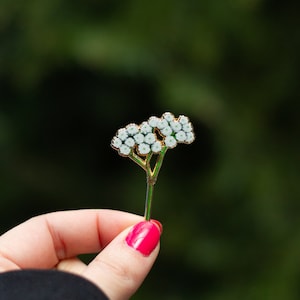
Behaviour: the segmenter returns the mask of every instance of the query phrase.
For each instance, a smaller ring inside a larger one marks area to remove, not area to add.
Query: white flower
[[[144,138],[144,142],[151,145],[152,144],[156,141],[156,137],[154,133],[148,133]]]
[[[174,132],[177,132],[181,130],[182,128],[182,126],[179,121],[173,120],[175,121],[171,121],[170,124],[170,125]]]
[[[162,116],[163,118],[169,122],[173,121],[175,118],[173,114],[169,112],[165,112]]]
[[[150,147],[149,145],[145,143],[142,143],[138,145],[138,152],[142,155],[147,155],[150,151]]]
[[[123,143],[119,149],[119,151],[120,155],[127,156],[130,154],[131,150],[131,148],[124,144]]]
[[[192,125],[189,121],[189,123],[183,125],[182,129],[186,132],[191,132],[193,129]]]
[[[127,139],[128,135],[128,133],[126,129],[124,128],[122,128],[118,130],[117,133],[117,137],[123,141]]]
[[[178,131],[175,135],[177,141],[180,142],[184,142],[186,140],[187,136],[185,132],[183,131]]]
[[[157,128],[161,130],[169,125],[168,124],[168,123],[166,119],[159,119],[157,123]]]
[[[144,135],[140,133],[137,134],[133,136],[133,137],[136,143],[139,144],[143,143],[144,141]]]
[[[159,153],[162,149],[162,145],[161,141],[157,141],[151,145],[151,149],[153,153],[154,152],[155,154]]]
[[[189,118],[183,115],[180,115],[178,119],[179,122],[184,125],[185,123],[186,125],[189,121]]]
[[[139,125],[132,123],[129,124],[125,127],[119,129],[111,141],[111,146],[118,151],[121,156],[129,156],[135,154],[139,156],[146,156],[146,161],[149,154],[153,153],[158,154],[164,149],[169,148],[175,148],[179,142],[189,144],[195,140],[195,135],[193,130],[193,126],[188,117],[181,115],[177,118],[170,112],[165,112],[161,117],[151,116],[148,120],[143,122]]]
[[[171,135],[173,131],[172,130],[170,126],[167,126],[160,131],[162,135],[167,136]]]
[[[193,132],[189,132],[185,134],[187,135],[186,136],[185,143],[189,144],[193,142],[195,140],[195,136]]]
[[[167,136],[164,141],[166,146],[169,148],[173,148],[176,147],[177,143],[176,139],[172,136]]]
[[[153,128],[157,127],[157,125],[160,119],[157,117],[153,116],[148,119],[148,124]]]
[[[135,140],[131,137],[127,138],[125,141],[125,145],[126,145],[131,148],[134,147],[135,143]]]
[[[149,123],[145,121],[146,122],[143,122],[140,126],[140,131],[142,134],[146,134],[152,132],[152,128],[149,124]]]
[[[115,136],[112,140],[111,145],[113,147],[117,149],[119,149],[122,144],[122,140],[119,138]]]
[[[131,123],[127,125],[126,128],[127,131],[130,136],[132,136],[138,133],[139,129],[139,126],[137,124]]]

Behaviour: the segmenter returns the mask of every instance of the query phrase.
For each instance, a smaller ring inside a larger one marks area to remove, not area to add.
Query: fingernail
[[[160,236],[162,234],[163,230],[163,226],[159,221],[152,219],[149,221],[155,224],[156,224],[160,231]]]
[[[127,236],[126,239],[127,244],[134,249],[146,256],[149,256],[151,253],[156,247],[159,241],[160,237],[160,231],[158,227],[152,222],[148,221],[144,221],[135,225],[131,230]]]

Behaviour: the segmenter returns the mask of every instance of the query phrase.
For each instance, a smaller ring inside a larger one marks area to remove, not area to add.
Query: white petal
[[[192,125],[189,121],[189,123],[183,125],[183,130],[186,132],[191,132],[193,129]]]
[[[124,128],[120,128],[122,129],[119,129],[117,133],[117,137],[123,141],[127,139],[128,135],[128,133],[126,129]]]
[[[152,132],[152,128],[149,124],[149,123],[145,121],[146,122],[143,122],[140,126],[140,131],[142,134],[146,134]]]
[[[178,119],[179,122],[184,125],[185,123],[186,125],[189,121],[189,118],[183,115],[180,115]]]
[[[169,112],[165,112],[162,116],[163,118],[169,122],[173,121],[175,118],[173,114]]]
[[[185,143],[189,144],[193,142],[195,140],[195,136],[193,132],[189,132],[185,134],[187,135],[186,136]]]
[[[127,129],[128,134],[132,136],[138,133],[139,129],[139,126],[138,125],[134,123],[131,123],[126,126],[126,131]]]
[[[150,146],[147,144],[143,143],[138,146],[138,151],[141,155],[145,155],[149,153],[150,151]]]
[[[183,142],[185,141],[187,137],[185,132],[184,131],[180,131],[176,133],[175,136],[177,141],[179,142]]]
[[[157,141],[153,144],[152,144],[151,148],[152,152],[156,153],[156,154],[160,152],[162,149],[162,143],[159,141]]]
[[[137,134],[133,136],[133,137],[136,143],[139,144],[143,143],[144,141],[144,135],[140,133]]]
[[[153,116],[148,119],[148,124],[153,128],[157,127],[157,124],[160,119],[157,117]]]
[[[131,148],[134,147],[135,143],[135,140],[132,138],[130,137],[126,139],[125,142],[126,145]]]
[[[166,127],[168,126],[168,124],[167,120],[163,119],[159,119],[159,121],[157,123],[157,128],[159,128],[161,130]]]
[[[122,144],[122,140],[119,138],[115,136],[112,140],[111,145],[113,147],[117,149],[119,149],[119,148]]]
[[[144,142],[151,145],[152,144],[156,141],[156,135],[152,133],[149,133],[145,136],[144,141]]]
[[[123,144],[120,148],[119,151],[121,155],[127,156],[129,155],[131,151],[130,147],[127,147],[129,146]]]
[[[174,132],[177,132],[181,130],[182,128],[182,126],[179,121],[172,121],[171,123],[170,121],[170,125]]]
[[[176,147],[177,143],[176,139],[172,136],[167,136],[164,141],[166,146],[169,148],[173,148]]]
[[[169,126],[166,127],[161,130],[161,134],[165,136],[167,136],[171,135],[173,131],[171,127]]]

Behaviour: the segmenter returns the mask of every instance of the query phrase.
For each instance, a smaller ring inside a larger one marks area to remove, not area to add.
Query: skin
[[[147,275],[157,257],[159,250],[159,243],[149,256],[145,256],[127,245],[125,241],[127,235],[132,226],[144,220],[143,217],[124,212],[111,210],[77,210],[73,211],[64,211],[51,213],[34,217],[10,230],[0,237],[0,272],[29,268],[48,269],[56,269],[70,272],[80,275],[93,282],[106,293],[111,300],[129,299],[139,287]],[[94,260],[87,265],[78,259],[77,255],[85,253],[99,253]]]

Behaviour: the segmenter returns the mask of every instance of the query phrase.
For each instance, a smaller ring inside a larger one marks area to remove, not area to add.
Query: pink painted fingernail
[[[160,235],[162,235],[163,230],[163,226],[158,220],[152,219],[149,221],[157,225],[160,231]]]
[[[144,221],[135,225],[131,230],[127,236],[126,239],[127,244],[134,249],[146,256],[149,256],[151,253],[156,247],[159,241],[160,237],[160,230],[157,225],[156,225],[150,221]]]

